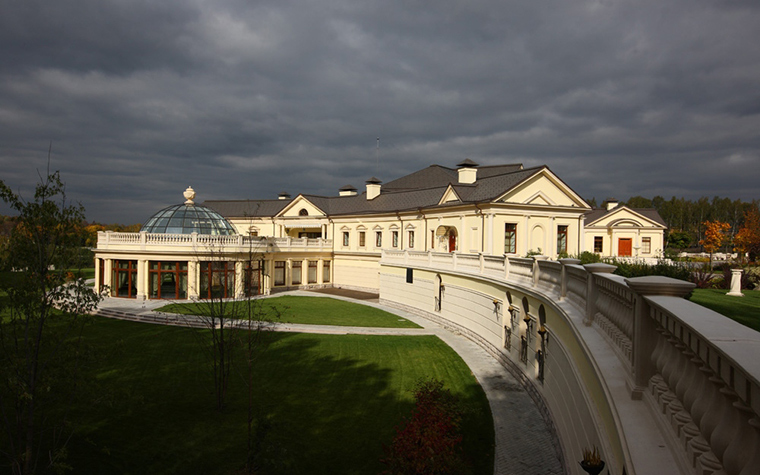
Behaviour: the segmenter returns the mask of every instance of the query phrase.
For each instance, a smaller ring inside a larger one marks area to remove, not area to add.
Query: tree
[[[712,270],[712,254],[720,248],[726,238],[726,234],[730,229],[730,224],[718,221],[706,221],[703,223],[704,227],[704,238],[698,242],[710,255],[710,267]]]
[[[13,271],[10,278],[2,280],[2,289],[6,294],[0,327],[0,370],[3,385],[0,389],[0,403],[5,441],[3,448],[13,473],[30,475],[44,466],[58,469],[65,468],[65,445],[69,435],[64,415],[57,417],[47,410],[52,406],[65,406],[66,398],[71,396],[76,373],[83,317],[95,308],[101,297],[81,279],[73,279],[67,268],[78,256],[84,210],[81,205],[69,205],[66,200],[65,189],[58,172],[46,175],[36,187],[33,201],[26,201],[0,180],[0,198],[18,213],[17,223],[6,244],[9,252],[3,256],[5,266]]]
[[[745,212],[744,217],[744,223],[734,238],[734,243],[736,250],[742,253],[749,253],[749,261],[756,261],[757,257],[760,253],[760,213],[756,207],[752,207]]]
[[[462,413],[457,399],[448,389],[444,389],[443,382],[433,379],[419,381],[414,391],[415,406],[412,414],[404,426],[398,427],[393,441],[390,447],[385,447],[386,457],[381,461],[389,467],[383,474],[388,475],[428,475],[463,474],[469,471],[461,452],[461,425]]]

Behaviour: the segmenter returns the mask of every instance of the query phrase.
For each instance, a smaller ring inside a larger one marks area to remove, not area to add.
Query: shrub
[[[461,447],[462,437],[460,429],[462,414],[457,400],[448,389],[444,389],[443,382],[434,379],[418,381],[414,391],[415,406],[411,416],[402,427],[397,427],[396,434],[390,447],[384,447],[386,457],[380,461],[389,467],[383,475],[432,475],[461,474],[470,472],[464,460]]]
[[[690,268],[684,265],[663,260],[659,260],[656,264],[652,265],[641,262],[633,262],[619,261],[614,258],[608,262],[618,267],[614,273],[628,278],[655,275],[669,277],[681,280],[690,281],[691,277],[691,272]]]
[[[577,257],[581,260],[581,265],[585,264],[596,263],[601,262],[601,258],[598,254],[587,251],[584,251],[581,255]]]

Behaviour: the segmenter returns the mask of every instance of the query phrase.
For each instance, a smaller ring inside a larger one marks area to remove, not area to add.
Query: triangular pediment
[[[496,199],[495,202],[499,202],[532,205],[569,207],[591,209],[586,202],[568,186],[547,168],[541,168]]]
[[[664,229],[663,225],[625,206],[618,206],[618,207],[596,219],[585,223],[585,227],[599,227],[608,228],[613,227],[617,228],[630,227],[652,227]]]
[[[302,218],[326,217],[326,213],[302,195],[298,195],[284,208],[275,217]]]
[[[460,198],[454,189],[452,185],[449,185],[440,200],[438,204],[442,204],[452,202],[461,202]]]

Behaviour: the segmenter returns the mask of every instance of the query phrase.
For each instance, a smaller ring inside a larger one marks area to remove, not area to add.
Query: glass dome
[[[194,232],[206,235],[234,235],[238,232],[227,220],[214,210],[200,205],[190,204],[180,204],[165,208],[157,212],[142,225],[141,232],[165,234],[190,234]]]
[[[226,219],[217,212],[204,206],[195,204],[192,200],[195,196],[194,190],[189,186],[184,195],[187,200],[184,204],[170,206],[157,212],[142,225],[140,232],[164,234],[190,234],[195,233],[207,235],[236,235],[237,231]]]

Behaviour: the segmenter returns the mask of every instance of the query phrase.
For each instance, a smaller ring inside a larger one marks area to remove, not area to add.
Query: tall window
[[[261,286],[262,276],[262,260],[256,260],[246,263],[244,288],[246,296],[253,296],[261,294],[262,290]]]
[[[274,268],[274,286],[281,286],[285,285],[285,273],[286,261],[275,261]]]
[[[293,285],[300,285],[302,281],[302,261],[292,261],[292,272],[291,281]]]
[[[602,253],[603,251],[603,237],[601,236],[595,236],[594,239],[594,252],[597,253]]]
[[[365,233],[364,231],[360,231],[359,234],[359,247],[365,247],[366,243],[366,238]]]
[[[136,298],[137,276],[137,260],[113,260],[112,283],[112,296]],[[100,272],[102,277],[103,270]],[[101,263],[105,261],[101,260]]]
[[[651,253],[651,238],[649,237],[643,237],[642,240],[642,253],[647,254]]]
[[[516,224],[512,223],[505,223],[505,245],[504,250],[505,254],[516,254]]]
[[[414,235],[415,237],[414,231],[408,231],[408,247],[410,248],[414,248]]]
[[[187,278],[188,262],[172,262],[150,261],[149,266],[149,297],[155,299],[183,299],[187,298]]]
[[[329,283],[330,281],[330,261],[323,261],[323,283]]]
[[[397,248],[399,245],[399,232],[397,231],[392,231],[392,247]]]
[[[307,278],[309,284],[313,284],[317,283],[318,261],[308,261],[308,273]]]
[[[568,225],[559,225],[557,229],[557,254],[567,253],[567,243]]]
[[[348,247],[349,245],[349,232],[345,231],[343,233],[343,245],[344,247]]]
[[[211,262],[200,262],[200,292],[199,297],[203,299],[222,298],[229,298],[234,297],[235,281],[235,262],[225,262],[213,261]]]
[[[382,231],[376,231],[375,236],[375,247],[378,248],[382,247]]]

